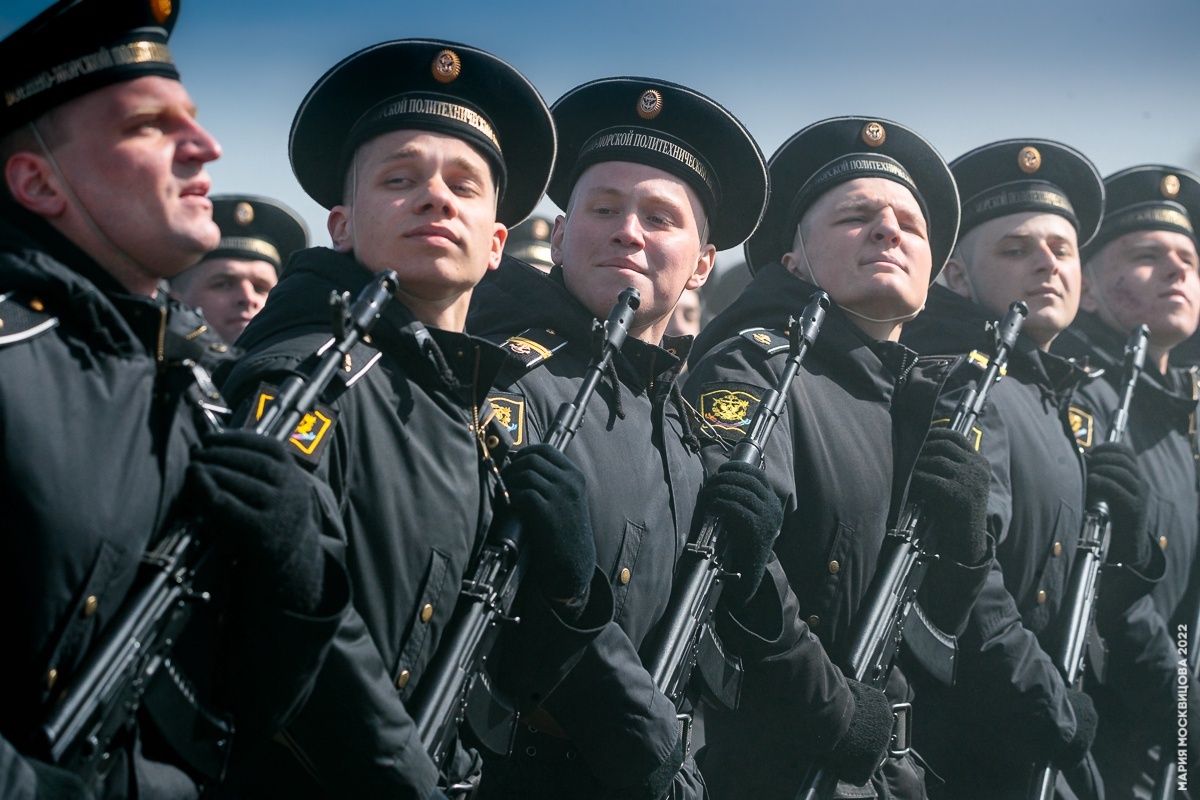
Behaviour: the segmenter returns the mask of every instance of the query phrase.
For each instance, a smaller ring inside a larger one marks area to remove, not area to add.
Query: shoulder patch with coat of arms
[[[1084,449],[1092,446],[1094,435],[1094,418],[1092,414],[1071,405],[1068,409],[1068,420],[1077,445]]]
[[[482,416],[481,425],[485,425],[494,417],[499,426],[505,429],[510,437],[512,446],[517,447],[525,445],[525,432],[526,428],[525,411],[525,401],[522,395],[499,392],[493,392],[487,396],[487,402],[490,406],[490,412],[485,412]]]
[[[303,416],[287,441],[287,450],[304,461],[314,464],[318,463],[331,437],[331,433],[336,423],[337,413],[323,404],[317,404],[311,411]],[[254,395],[253,405],[243,427],[252,429],[278,396],[278,388],[263,382]]]
[[[755,385],[732,382],[704,384],[699,399],[699,409],[701,432],[711,435],[718,435],[724,438],[739,438],[747,433],[754,414],[766,390]]]
[[[522,364],[527,372],[550,358],[554,353],[568,343],[567,339],[558,335],[552,330],[537,328],[530,328],[517,335],[510,337],[499,345],[509,356]]]
[[[786,332],[759,327],[746,329],[739,332],[740,335],[772,355],[782,351],[788,350],[790,342]]]

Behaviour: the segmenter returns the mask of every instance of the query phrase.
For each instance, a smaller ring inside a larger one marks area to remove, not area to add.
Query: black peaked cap
[[[306,193],[328,210],[342,201],[344,171],[356,147],[374,136],[396,130],[417,129],[452,134],[477,147],[493,165],[501,189],[497,221],[512,227],[532,212],[545,190],[554,159],[556,138],[550,114],[540,94],[520,72],[498,57],[474,47],[442,40],[408,39],[379,43],[354,53],[335,65],[312,87],[300,105],[292,125],[288,150],[293,170]]]
[[[739,245],[754,231],[763,213],[768,190],[766,169],[761,151],[741,122],[722,106],[695,90],[659,79],[639,77],[612,77],[589,82],[567,92],[551,106],[559,138],[559,157],[547,191],[552,201],[565,210],[577,178],[589,165],[609,161],[629,161],[654,166],[683,179],[696,191],[707,210],[711,243],[720,251]]]
[[[221,230],[221,239],[218,247],[205,255],[205,259],[228,257],[268,261],[279,272],[291,253],[308,246],[308,230],[301,217],[293,210],[279,201],[255,195],[232,194],[212,196],[214,220]]]
[[[770,159],[771,201],[759,229],[746,245],[746,262],[752,273],[791,250],[797,224],[805,211],[825,192],[840,184],[860,177],[881,177],[891,179],[912,190],[926,217],[932,256],[931,281],[940,273],[957,239],[959,220],[959,199],[954,180],[944,159],[926,139],[899,123],[874,117],[850,116],[827,119],[806,127],[786,141]]]
[[[1077,150],[1055,141],[1028,138],[997,141],[972,150],[951,162],[951,168],[957,181],[962,199],[962,233],[994,218],[1028,211],[1055,213],[1068,219],[1075,225],[1080,247],[1092,238],[1098,228],[1104,209],[1105,190],[1100,175],[1090,160]]]
[[[0,42],[0,85],[4,93],[0,109],[0,135],[6,134],[65,102],[111,84],[147,76],[159,76],[177,80],[179,76],[166,44],[178,17],[181,0],[60,0]]]
[[[1106,195],[1104,216],[1099,230],[1084,251],[1085,259],[1093,256],[1105,245],[1123,234],[1141,230],[1164,230],[1186,234],[1196,242],[1200,233],[1200,177],[1189,171],[1165,165],[1138,165],[1113,174],[1104,179]]]

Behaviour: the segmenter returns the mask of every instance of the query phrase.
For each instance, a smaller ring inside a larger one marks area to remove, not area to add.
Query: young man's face
[[[621,291],[632,285],[641,292],[641,304],[635,317],[632,333],[645,341],[659,342],[683,289],[696,289],[706,281],[715,259],[715,247],[701,241],[706,218],[698,197],[682,180],[663,170],[638,163],[613,161],[596,164],[584,171],[573,188],[567,215],[557,218],[552,235],[551,252],[554,263],[562,266],[566,288],[598,318],[605,319]]]
[[[1200,280],[1196,244],[1190,237],[1178,232],[1160,231],[1135,231],[1121,236],[1106,245],[1089,263],[1084,275],[1083,309],[1099,315],[1111,327],[1127,335],[1136,325],[1147,324],[1151,332],[1151,343],[1169,350],[1195,332],[1200,314]]]
[[[420,302],[436,304],[454,302],[472,289],[489,269],[498,267],[507,230],[496,221],[497,196],[491,168],[484,156],[460,138],[412,129],[385,133],[359,146],[352,164],[345,202],[330,211],[329,228],[335,249],[352,254],[370,271],[395,270],[399,276],[402,294]]]
[[[1043,348],[1073,321],[1078,311],[1080,296],[1080,260],[1075,227],[1065,218],[1057,214],[1025,212],[996,218],[974,228],[964,236],[954,258],[947,264],[946,281],[952,290],[977,302],[998,318],[1003,316],[1014,301],[1023,300],[1030,310],[1021,330]]]
[[[191,269],[185,277],[185,284],[178,293],[179,299],[188,306],[201,309],[206,320],[225,342],[233,344],[251,320],[262,308],[271,289],[276,285],[278,279],[273,263],[225,257],[207,259]]]
[[[859,178],[831,188],[806,211],[800,224],[801,238],[792,251],[784,255],[782,264],[800,278],[814,282],[827,292],[835,302],[875,319],[891,319],[915,312],[925,304],[932,267],[932,258],[926,222],[916,199],[906,187],[885,178]]]
[[[81,205],[111,243],[152,275],[172,278],[218,244],[221,233],[212,219],[212,203],[207,197],[211,182],[204,165],[220,156],[221,150],[216,140],[196,122],[194,106],[181,82],[151,75],[101,88],[61,106],[54,114],[60,140],[51,150]],[[69,203],[68,214],[76,213]]]

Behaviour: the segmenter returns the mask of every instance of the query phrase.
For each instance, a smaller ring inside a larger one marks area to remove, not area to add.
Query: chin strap
[[[63,186],[69,203],[74,207],[96,237],[108,248],[115,253],[130,267],[140,274],[154,275],[121,248],[117,246],[99,226],[78,197],[53,154],[45,142],[35,121],[30,121],[27,125],[42,154]]]
[[[880,319],[870,317],[857,311],[846,305],[838,303],[839,307],[846,313],[869,322],[880,324],[910,321],[920,314],[925,308],[924,304],[911,313],[891,318]],[[802,235],[798,229],[796,237],[802,255],[804,266],[809,274],[811,283],[818,289],[823,289],[815,277],[811,263],[808,258]]]

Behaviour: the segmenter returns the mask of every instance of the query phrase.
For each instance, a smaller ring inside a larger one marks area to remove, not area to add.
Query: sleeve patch
[[[520,362],[527,371],[536,367],[551,357],[553,353],[565,346],[568,340],[547,329],[530,328],[508,339],[499,345],[512,358]]]
[[[740,335],[764,350],[769,354],[773,354],[788,350],[790,342],[787,335],[783,332],[759,327],[760,328],[751,328],[740,331]]]
[[[494,418],[496,424],[507,431],[513,447],[518,447],[525,444],[525,432],[526,428],[525,411],[525,400],[520,395],[494,392],[488,396],[487,401],[491,409],[480,424],[485,425]]]
[[[318,463],[331,438],[330,434],[336,425],[337,413],[325,405],[317,404],[311,412],[304,415],[287,441],[287,448],[293,455],[302,460],[314,464]],[[247,419],[244,427],[253,428],[255,423],[260,420],[278,395],[278,389],[263,382],[254,396],[253,409],[253,417]]]
[[[1076,444],[1083,448],[1089,448],[1093,445],[1094,422],[1093,415],[1071,405],[1068,410],[1068,421],[1075,438]]]
[[[747,433],[751,421],[764,393],[764,389],[749,384],[735,383],[706,384],[699,398],[701,422],[702,429],[710,432],[714,429],[720,435],[727,438],[732,436],[739,438]]]

